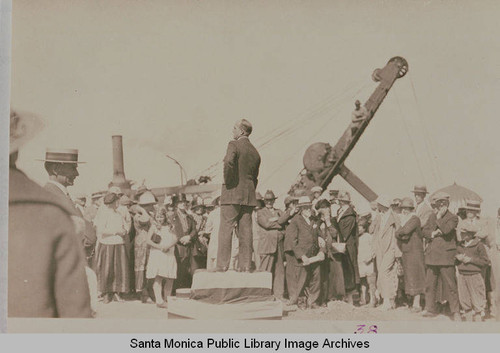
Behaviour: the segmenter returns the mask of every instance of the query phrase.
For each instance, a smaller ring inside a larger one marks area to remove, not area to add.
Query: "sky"
[[[179,184],[179,169],[165,154],[178,159],[190,177],[222,159],[235,121],[245,117],[255,126],[251,138],[258,147],[271,132],[294,126],[293,132],[258,149],[262,158],[258,189],[262,193],[271,188],[279,195],[285,194],[301,169],[303,152],[314,142],[335,143],[348,126],[355,99],[365,101],[377,86],[370,78],[373,70],[384,66],[392,56],[403,56],[409,63],[409,73],[397,81],[346,162],[347,166],[375,191],[391,198],[409,196],[414,184],[425,184],[432,191],[456,182],[477,192],[484,200],[483,212],[493,215],[500,206],[498,122],[498,100],[500,96],[500,38],[499,3],[495,1],[245,1],[105,1],[17,0],[13,2],[11,98],[12,108],[33,112],[44,119],[46,128],[22,150],[18,166],[40,184],[47,180],[42,161],[46,147],[80,149],[80,159],[88,162],[79,166],[80,175],[71,191],[87,193],[105,188],[112,176],[111,135],[123,134],[126,178],[155,187]],[[337,176],[332,186],[352,190],[354,202],[363,202],[361,197]],[[220,171],[215,170],[215,180],[220,182]]]

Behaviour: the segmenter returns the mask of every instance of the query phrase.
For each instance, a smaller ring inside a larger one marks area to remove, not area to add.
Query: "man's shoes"
[[[216,268],[216,272],[226,272],[228,271],[228,267],[223,267],[219,268],[220,267]]]

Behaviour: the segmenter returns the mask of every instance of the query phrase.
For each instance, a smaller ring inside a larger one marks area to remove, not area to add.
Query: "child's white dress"
[[[166,252],[153,248],[150,249],[150,253],[147,265],[146,278],[151,279],[157,276],[162,276],[160,277],[175,279],[177,274],[177,264],[174,251],[175,251],[175,244]],[[161,237],[161,241],[158,245],[163,246],[172,242],[175,238],[174,233],[166,226],[162,226],[159,230],[155,230],[155,233]]]

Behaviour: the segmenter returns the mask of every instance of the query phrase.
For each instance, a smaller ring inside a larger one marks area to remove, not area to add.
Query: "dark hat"
[[[177,196],[177,203],[179,203],[188,202],[187,195],[184,193],[179,193]]]
[[[296,202],[299,200],[295,197],[291,196],[287,196],[284,201],[285,207],[288,207],[292,202]]]
[[[437,203],[439,201],[449,201],[450,197],[450,195],[444,192],[440,192],[442,191],[438,192],[433,196],[433,200]]]
[[[272,190],[267,190],[265,194],[263,199],[266,200],[276,200],[275,194],[274,194]]]
[[[46,150],[45,159],[39,160],[39,161],[59,163],[69,163],[80,164],[85,162],[78,161],[78,149],[61,149],[47,148]]]
[[[329,201],[325,199],[320,199],[315,205],[315,209],[318,210],[324,208],[330,208],[331,206],[331,205]]]
[[[104,201],[103,199],[104,204],[110,204],[114,202],[119,199],[118,195],[117,195],[113,193],[107,193],[104,197]]]

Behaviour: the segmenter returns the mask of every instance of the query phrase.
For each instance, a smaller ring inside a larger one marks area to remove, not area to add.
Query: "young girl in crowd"
[[[154,279],[153,290],[157,306],[161,308],[168,308],[164,299],[171,294],[174,281],[177,275],[177,264],[174,251],[178,239],[174,232],[173,225],[169,222],[164,208],[160,208],[156,213],[155,218],[155,222],[150,228],[147,239],[147,243],[151,248],[147,266],[146,275],[147,279]],[[165,281],[164,288],[162,296],[162,282]]]
[[[368,232],[369,224],[365,221],[360,221],[358,226],[359,234],[358,263],[360,277],[361,291],[360,305],[366,305],[367,291],[368,290],[370,297],[369,303],[370,307],[375,307],[376,303],[376,275],[374,269],[374,260],[375,256],[372,244],[373,235]]]

